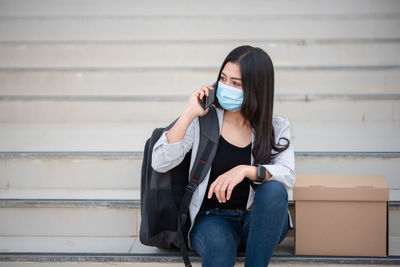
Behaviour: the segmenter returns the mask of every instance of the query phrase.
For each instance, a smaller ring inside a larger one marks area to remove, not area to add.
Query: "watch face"
[[[263,166],[258,166],[257,171],[257,180],[255,181],[259,182],[262,182],[266,177],[266,168]]]

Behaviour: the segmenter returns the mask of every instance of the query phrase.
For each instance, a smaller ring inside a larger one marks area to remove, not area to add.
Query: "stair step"
[[[127,199],[106,199],[94,198],[90,199],[86,198],[77,199],[71,198],[42,199],[38,198],[32,199],[25,198],[17,199],[0,199],[0,212],[2,219],[0,222],[0,236],[7,237],[26,237],[41,236],[45,237],[58,236],[69,237],[73,236],[80,237],[86,236],[99,237],[124,237],[137,236],[140,224],[140,199],[137,195],[135,198]],[[398,238],[400,230],[400,226],[397,219],[400,215],[400,201],[389,201],[389,237]],[[289,200],[289,210],[293,214],[294,206],[294,202]],[[291,230],[289,236],[293,235]]]
[[[208,69],[161,69],[157,68],[151,69],[140,69],[92,70],[79,68],[67,70],[50,69],[46,70],[28,69],[0,69],[0,79],[2,83],[0,90],[1,96],[23,96],[27,95],[44,96],[98,96],[138,96],[147,95],[156,96],[183,95],[188,96],[192,91],[205,84],[215,80],[218,72],[218,66]],[[276,97],[283,93],[308,94],[387,94],[400,93],[400,69],[382,69],[378,71],[365,69],[348,71],[336,70],[324,70],[306,69],[288,70],[275,66]]]
[[[62,238],[42,239],[36,239],[44,242],[38,246],[53,251],[50,246],[62,243],[65,249],[64,252],[50,252],[46,250],[42,252],[31,252],[27,251],[23,252],[0,252],[0,263],[7,262],[12,263],[43,262],[78,262],[82,264],[87,263],[112,263],[117,264],[122,262],[131,263],[137,262],[138,263],[152,262],[161,263],[181,263],[182,261],[179,250],[172,250],[159,249],[142,245],[137,238],[129,239],[118,239],[113,238],[101,239],[86,238],[80,239],[69,239]],[[392,256],[385,258],[363,257],[333,257],[297,256],[293,255],[293,238],[286,238],[276,249],[271,260],[271,264],[380,264],[385,265],[394,264],[400,264],[400,257]],[[79,248],[79,246],[85,246],[85,243],[94,245],[91,249],[97,252],[75,252],[74,250]],[[7,240],[14,242],[21,251],[21,246],[17,243],[26,244],[34,240],[24,239]],[[195,253],[191,252],[191,260],[195,263],[201,262],[201,258]],[[244,257],[243,252],[238,255],[237,262],[243,265]],[[115,250],[124,252],[113,252]]]
[[[136,251],[131,251],[135,242],[139,242],[136,237],[98,237],[62,236],[64,237],[56,236],[25,236],[19,237],[11,236],[0,236],[0,252],[29,253],[109,253],[127,253],[138,252]]]
[[[305,38],[320,39],[363,38],[399,38],[398,25],[398,14],[362,14],[353,12],[357,14],[341,15],[325,15],[321,14],[296,16],[275,15],[247,15],[235,14],[235,19],[232,19],[232,15],[221,15],[169,16],[79,16],[64,16],[26,17],[22,19],[16,19],[12,17],[5,17],[0,22],[0,28],[3,32],[0,36],[0,41],[37,41],[56,40],[60,41],[71,40],[149,40],[188,39],[193,40],[238,39],[237,29],[248,29],[240,34],[240,39],[247,40],[251,39],[256,40],[262,36],[267,36],[272,39],[298,39]],[[226,29],[218,32],[214,29]]]
[[[305,14],[322,16],[320,14],[339,14],[343,15],[350,14],[396,14],[398,11],[398,2],[394,0],[385,1],[384,5],[378,0],[353,0],[350,6],[346,0],[338,0],[333,3],[325,3],[317,0],[294,2],[289,0],[273,1],[266,1],[254,2],[249,5],[245,5],[240,1],[223,0],[217,2],[210,0],[204,0],[201,2],[187,2],[184,6],[180,0],[171,0],[167,3],[163,1],[157,1],[157,5],[152,2],[147,2],[115,0],[111,2],[104,0],[98,0],[94,6],[91,0],[80,0],[79,5],[73,4],[66,0],[54,2],[50,0],[41,0],[34,3],[26,0],[3,6],[0,10],[0,16],[15,16],[19,17],[30,16],[49,16],[53,17],[60,16],[116,16],[139,15],[167,16],[176,15],[209,15],[213,14],[218,15],[230,14],[255,15],[300,15]]]
[[[113,43],[101,42],[93,44],[88,43],[62,44],[45,43],[41,44],[19,43],[14,45],[0,43],[0,68],[72,68],[76,67],[85,68],[134,68],[169,67],[187,68],[218,67],[232,48],[243,45],[243,40],[220,43],[216,42],[200,43],[194,42],[190,44],[181,43],[169,44],[133,42]],[[328,44],[310,43],[301,45],[289,43],[281,43],[271,46],[269,41],[250,43],[267,51],[276,66],[294,66],[307,67],[330,66],[400,66],[400,58],[392,56],[400,53],[399,42],[366,43],[334,44]],[[378,57],[365,55],[380,55]],[[331,22],[333,26],[338,22]],[[0,25],[4,22],[0,19]],[[51,23],[57,23],[57,20]]]
[[[7,199],[135,199],[139,199],[139,194],[142,160],[143,152],[41,152],[0,152],[0,199]],[[386,153],[375,153],[363,152],[359,153],[339,152],[295,152],[296,174],[325,174],[384,175],[389,185],[391,200],[400,200],[400,181],[397,176],[400,171],[400,152]],[[291,199],[291,190],[289,190],[289,199]]]
[[[0,236],[10,237],[11,236],[57,236],[68,237],[72,236],[113,237],[122,237],[137,236],[140,219],[138,208],[127,205],[120,207],[122,205],[106,206],[93,206],[93,200],[89,206],[84,206],[48,207],[37,207],[33,206],[27,207],[2,207],[0,211],[2,219],[0,222]]]
[[[41,262],[32,257],[34,260],[40,262],[8,262],[4,263],[0,262],[0,267],[10,267],[14,266],[23,267],[41,267],[45,266],[63,267],[82,266],[99,267],[107,266],[120,267],[132,266],[155,267],[161,266],[178,267],[184,266],[183,262],[177,259],[176,262],[169,261],[169,258],[159,259],[159,257],[149,257],[141,262],[108,262],[102,259],[95,263],[87,262],[81,262],[85,257],[75,257],[76,262],[71,262],[72,260],[68,262],[57,262],[57,259],[60,258],[57,254],[52,257],[54,258],[48,257],[48,262]],[[267,266],[274,267],[298,267],[313,266],[318,267],[323,266],[336,267],[361,267],[365,265],[371,265],[377,267],[396,266],[396,259],[388,258],[387,262],[377,259],[371,259],[369,262],[366,258],[361,259],[348,260],[344,262],[362,262],[362,264],[345,264],[341,258],[321,260],[316,261],[311,257],[306,258],[301,258],[301,260],[294,259],[291,261],[286,260],[288,263],[283,260],[276,260],[272,258],[272,262]],[[244,267],[244,260],[239,258],[234,266]],[[192,262],[192,267],[201,267],[202,265],[200,261],[198,262]]]
[[[160,253],[167,253],[167,256],[171,255],[169,250],[160,250],[142,245],[134,237],[138,235],[140,220],[140,204],[138,198],[126,200],[120,199],[109,200],[105,199],[6,199],[0,200],[0,212],[3,219],[0,223],[0,252],[41,253],[129,253],[139,253],[149,255]],[[400,201],[389,201],[389,253],[394,255],[398,254],[397,245],[399,226],[397,222],[400,212]],[[282,244],[278,254],[293,254],[292,238],[294,233],[290,230],[286,242]],[[289,208],[293,214],[294,201],[289,201]]]
[[[71,201],[76,201],[71,203],[73,207],[80,203],[75,200],[80,200],[84,201],[78,205],[87,205],[82,203],[87,203],[86,200],[111,200],[120,201],[134,201],[134,203],[138,203],[140,198],[140,192],[138,188],[134,189],[56,189],[37,189],[0,189],[0,202],[7,199],[19,200],[51,200],[55,200],[54,204],[57,206],[67,204]],[[27,204],[29,207],[29,202],[18,202]],[[94,205],[97,206],[99,202]]]
[[[175,113],[168,122],[140,122],[130,123],[78,123],[4,123],[0,124],[0,152],[52,152],[57,151],[62,152],[85,151],[99,152],[116,151],[124,152],[143,151],[145,141],[150,137],[153,130],[158,127],[164,127],[174,120],[179,112]],[[312,122],[298,121],[291,119],[291,129],[292,141],[295,151],[314,152],[396,152],[400,151],[400,143],[397,138],[400,134],[400,123],[370,122],[348,122],[330,121]],[[98,105],[99,109],[107,109],[103,105]],[[140,116],[147,117],[142,111]],[[54,107],[61,104],[54,103]],[[164,113],[171,113],[169,109]],[[349,117],[353,116],[349,110]],[[48,113],[44,111],[43,115]],[[342,108],[343,116],[345,115]]]
[[[46,198],[37,198],[33,199],[25,198],[12,198],[10,199],[6,198],[0,199],[0,207],[3,208],[9,207],[16,208],[21,207],[19,208],[35,207],[40,208],[40,207],[44,208],[53,207],[66,208],[77,207],[79,208],[84,207],[91,208],[95,207],[116,208],[140,208],[140,197],[136,196],[130,199],[118,198],[103,199],[99,198],[88,198],[88,196],[80,198],[76,198],[75,199],[73,195],[71,198],[56,198],[52,199]],[[400,201],[388,201],[388,209],[395,212],[396,216],[400,216]],[[289,209],[294,208],[294,201],[289,199],[288,204]],[[140,191],[135,191],[138,193]]]
[[[142,122],[140,126],[129,123],[123,124],[109,124],[105,123],[99,124],[82,124],[76,123],[72,124],[20,124],[16,123],[4,124],[0,124],[0,150],[13,152],[32,151],[45,151],[50,152],[57,151],[61,152],[70,151],[90,151],[94,152],[111,151],[119,151],[123,152],[134,151],[143,151],[145,142],[151,135],[154,128],[167,126],[167,124]]]
[[[188,97],[181,96],[175,100],[167,101],[161,101],[146,99],[142,101],[138,99],[125,99],[120,97],[115,99],[87,98],[83,97],[78,101],[67,99],[38,99],[32,98],[30,102],[25,99],[12,99],[0,101],[0,123],[24,124],[43,123],[125,123],[133,124],[138,123],[168,123],[176,119],[187,106]],[[392,98],[375,99],[339,98],[326,98],[306,99],[296,95],[291,99],[277,99],[274,104],[274,114],[289,118],[294,123],[298,122],[327,123],[355,123],[360,124],[375,123],[400,123],[400,98],[397,94]]]
[[[93,266],[109,266],[110,263],[113,266],[132,266],[128,263],[135,263],[141,266],[182,266],[183,262],[178,250],[175,254],[166,256],[167,255],[154,254],[138,255],[134,254],[130,255],[110,254],[86,254],[32,253],[0,253],[0,267],[3,262],[7,262],[7,266],[38,266],[31,263],[51,263],[51,266],[61,266],[56,263],[62,263],[66,262],[71,265],[60,265],[63,266],[75,266],[74,263],[80,265],[90,263],[97,263]],[[390,256],[385,258],[361,257],[320,257],[310,256],[274,255],[271,259],[271,266],[319,266],[323,265],[336,266],[349,266],[359,267],[363,265],[384,266],[398,266],[400,263],[400,257],[394,256]],[[195,266],[201,266],[201,258],[195,255],[190,257]],[[244,262],[244,256],[236,258],[237,266],[243,266]]]
[[[179,250],[175,249],[161,249],[143,245],[137,237],[6,237],[2,236],[0,239],[0,252],[27,253],[94,253],[105,253],[134,254],[140,255],[161,254],[167,256],[179,254]],[[274,255],[292,255],[294,251],[294,241],[293,237],[287,237],[277,248]],[[190,255],[195,256],[194,251]]]

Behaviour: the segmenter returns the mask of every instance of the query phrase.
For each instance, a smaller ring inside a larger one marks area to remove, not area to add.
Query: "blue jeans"
[[[207,267],[216,266],[221,267],[234,265],[237,251],[246,251],[246,257],[245,266],[253,267],[262,266],[267,266],[276,247],[287,236],[289,224],[288,209],[288,197],[286,189],[282,183],[272,180],[259,186],[256,192],[252,208],[248,211],[246,210],[235,210],[221,209],[201,210],[196,218],[195,223],[191,232],[191,243],[196,252],[202,257],[202,266]]]

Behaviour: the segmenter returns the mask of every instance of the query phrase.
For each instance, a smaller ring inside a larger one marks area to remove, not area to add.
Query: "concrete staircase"
[[[275,114],[289,118],[292,125],[292,139],[296,153],[296,173],[301,174],[384,174],[390,187],[389,222],[389,258],[297,257],[293,255],[293,232],[277,249],[271,265],[288,266],[381,264],[386,266],[400,264],[400,57],[400,0],[278,1],[180,1],[36,0],[0,0],[0,266],[75,266],[83,263],[87,266],[181,266],[179,253],[145,247],[137,239],[140,217],[139,196],[141,160],[144,143],[155,127],[165,126],[179,115],[192,91],[215,80],[220,65],[229,51],[238,45],[247,44],[261,47],[272,57],[276,72],[276,91]],[[200,266],[200,258],[193,254],[195,265]],[[243,257],[238,257],[238,264],[243,266]]]

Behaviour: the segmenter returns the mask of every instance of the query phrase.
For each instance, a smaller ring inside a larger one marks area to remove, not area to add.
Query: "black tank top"
[[[247,146],[243,148],[235,146],[224,139],[221,134],[217,150],[211,169],[210,176],[207,187],[207,190],[204,197],[201,209],[219,208],[226,209],[246,209],[250,186],[250,180],[246,178],[242,180],[243,181],[234,187],[230,200],[223,203],[219,203],[214,193],[211,199],[208,199],[208,193],[210,185],[215,181],[218,176],[241,164],[250,165],[251,163],[251,143]]]

